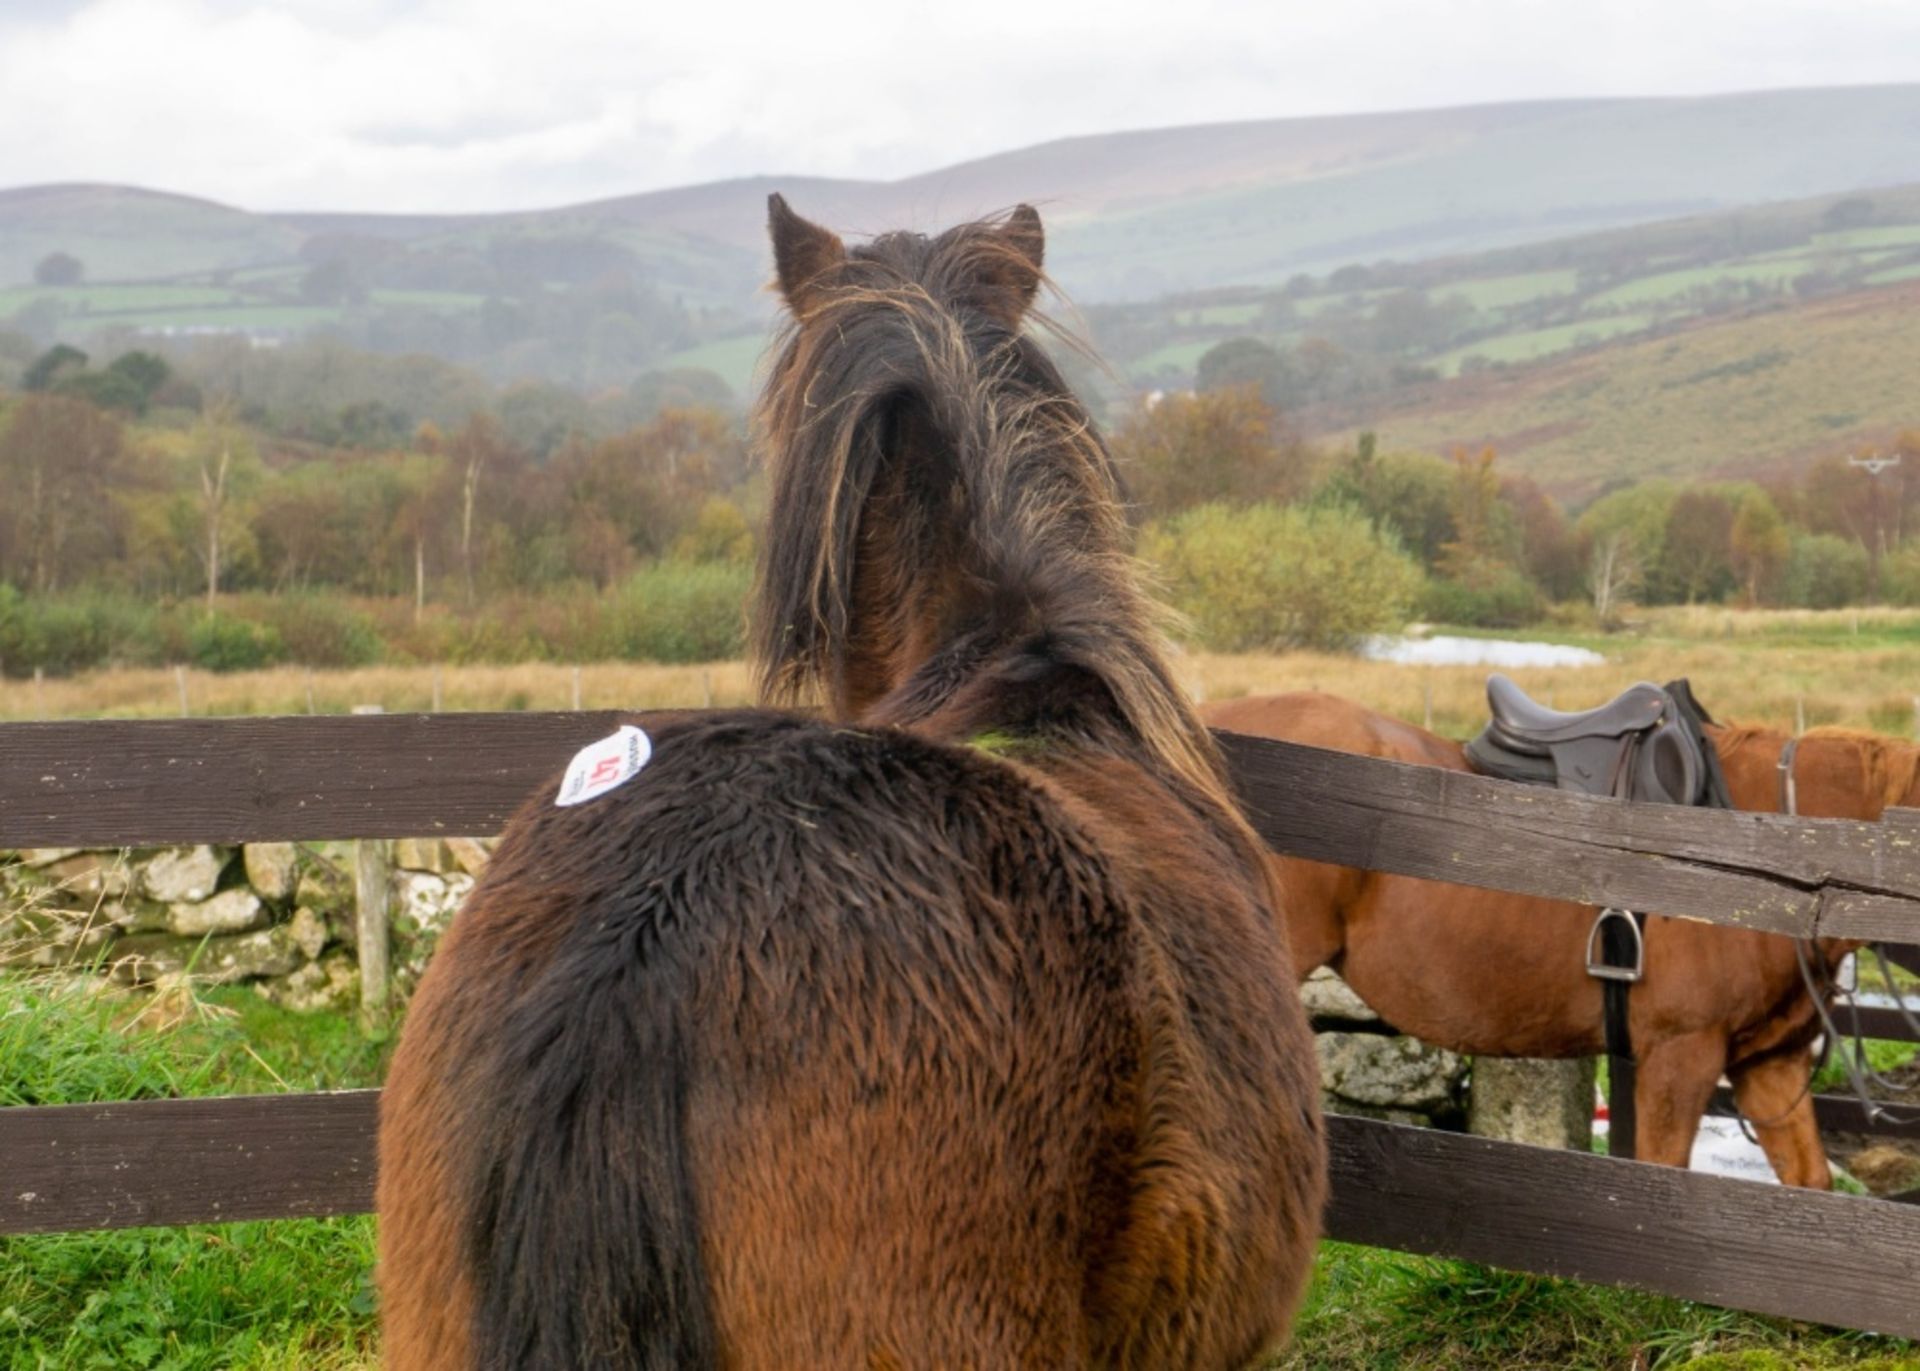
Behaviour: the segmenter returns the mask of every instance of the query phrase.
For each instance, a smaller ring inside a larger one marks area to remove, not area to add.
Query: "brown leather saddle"
[[[1663,687],[1642,681],[1598,708],[1569,714],[1541,707],[1507,677],[1493,673],[1487,683],[1491,721],[1464,749],[1470,766],[1485,775],[1598,796],[1645,802],[1732,808],[1717,755],[1703,728],[1711,719],[1682,678]],[[1603,1022],[1612,1083],[1612,1149],[1615,1155],[1633,1157],[1636,1145],[1633,1099],[1635,1065],[1629,1025],[1628,990],[1644,976],[1646,914],[1609,906],[1598,911],[1586,943],[1586,971],[1603,985]]]
[[[1719,766],[1700,725],[1710,720],[1694,699],[1685,679],[1663,687],[1642,681],[1598,708],[1569,714],[1542,707],[1504,675],[1492,674],[1487,685],[1491,722],[1464,748],[1470,765],[1482,774],[1588,794],[1648,802],[1690,805],[1713,803]]]

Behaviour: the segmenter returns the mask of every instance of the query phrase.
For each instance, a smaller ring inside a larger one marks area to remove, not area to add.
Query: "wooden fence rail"
[[[1644,908],[1777,933],[1920,942],[1920,827],[1911,815],[1876,824],[1629,805],[1226,734],[1222,740],[1256,828],[1279,850],[1323,861],[1580,901]],[[1329,1233],[1350,1240],[1649,1289],[1756,1311],[1920,1337],[1920,1207],[1825,1195],[1336,1116],[1330,1123],[1335,1175]],[[563,713],[0,725],[0,848],[336,839],[491,833],[579,747],[626,719],[657,724],[663,716]],[[0,1110],[0,1233],[364,1211],[372,1200],[375,1092]]]

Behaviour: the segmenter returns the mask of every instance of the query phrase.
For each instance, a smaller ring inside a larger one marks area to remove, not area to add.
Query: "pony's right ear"
[[[830,231],[803,218],[791,210],[783,196],[776,192],[769,196],[769,231],[773,249],[778,284],[790,310],[797,316],[806,312],[809,299],[821,278],[845,261],[846,253],[841,239]]]

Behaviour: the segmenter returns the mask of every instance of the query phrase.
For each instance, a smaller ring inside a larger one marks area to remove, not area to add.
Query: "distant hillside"
[[[1558,361],[1459,378],[1415,391],[1367,421],[1384,447],[1444,451],[1455,443],[1495,445],[1503,466],[1531,474],[1563,496],[1578,498],[1620,478],[1755,476],[1827,454],[1883,443],[1898,429],[1920,426],[1914,359],[1920,357],[1920,281],[1911,281],[1788,308],[1704,322],[1663,337],[1614,344]]]
[[[1775,201],[1920,182],[1920,84],[1679,99],[1575,100],[1126,132],[1056,141],[889,183],[768,176],[657,192],[544,211],[493,215],[258,214],[179,196],[120,187],[52,186],[0,192],[0,325],[81,343],[104,332],[240,332],[286,336],[322,329],[378,351],[421,350],[481,366],[492,373],[600,385],[643,368],[720,362],[740,388],[765,324],[764,196],[779,187],[802,212],[854,233],[901,226],[933,228],[1026,199],[1050,219],[1049,267],[1072,299],[1088,307],[1201,291],[1277,287],[1297,275],[1390,259],[1407,264]],[[51,290],[30,285],[34,264],[57,250],[84,262],[86,285]],[[1145,365],[1192,366],[1191,348]]]

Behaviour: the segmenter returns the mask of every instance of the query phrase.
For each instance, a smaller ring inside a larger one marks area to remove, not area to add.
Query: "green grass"
[[[767,342],[765,332],[757,331],[750,334],[712,341],[672,355],[655,364],[653,369],[704,368],[718,375],[741,397],[752,391],[757,367]]]
[[[1637,313],[1594,317],[1552,327],[1505,334],[1480,340],[1442,355],[1434,363],[1445,373],[1454,374],[1467,357],[1478,356],[1494,362],[1514,363],[1528,361],[1645,328],[1652,322],[1651,316]]]
[[[195,309],[236,303],[236,293],[230,288],[157,284],[129,284],[125,285],[84,285],[66,288],[19,287],[0,290],[0,318],[42,300],[52,301],[75,313],[84,312],[90,315],[117,314],[140,310]]]
[[[1467,280],[1435,288],[1429,293],[1437,299],[1453,295],[1462,296],[1478,310],[1503,309],[1577,291],[1578,273],[1570,269],[1564,269]]]
[[[82,1368],[253,1369],[371,1367],[375,1332],[371,1281],[375,1227],[371,1216],[0,1238],[0,1371]],[[372,1085],[384,1074],[385,1043],[364,1040],[343,1016],[293,1016],[238,988],[207,993],[190,1005],[81,993],[76,982],[0,976],[0,1104],[69,1103]],[[157,1010],[187,1010],[178,1022],[162,1021]]]
[[[1664,1371],[1787,1371],[1791,1368],[1913,1368],[1920,1350],[1900,1341],[1832,1331],[1645,1294],[1331,1242],[1323,1243],[1312,1286],[1289,1349],[1270,1366],[1277,1371],[1450,1371],[1454,1368],[1552,1368],[1570,1371],[1609,1371],[1638,1365]]]

